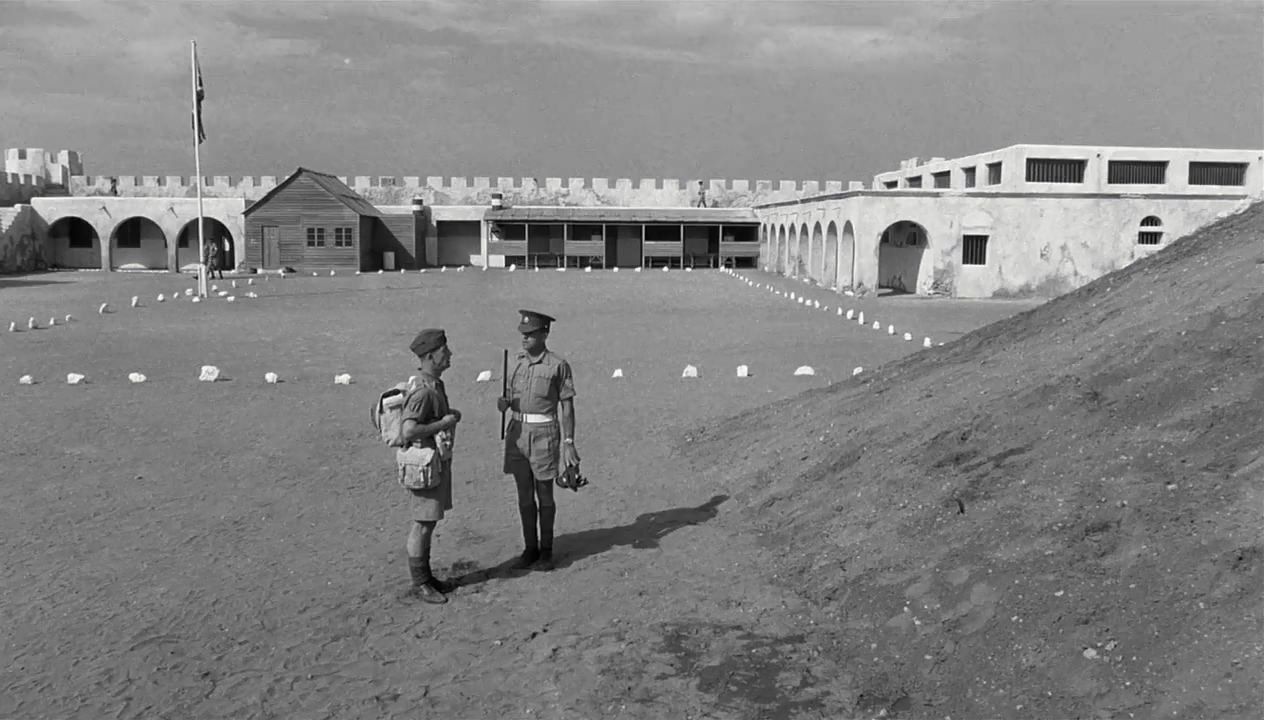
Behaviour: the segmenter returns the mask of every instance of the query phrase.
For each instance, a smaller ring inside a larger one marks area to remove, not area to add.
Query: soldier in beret
[[[512,567],[551,570],[556,509],[554,498],[554,483],[566,466],[578,466],[580,459],[574,444],[575,414],[573,401],[575,390],[571,367],[565,359],[549,350],[546,343],[554,318],[535,311],[520,310],[519,332],[522,336],[522,348],[509,374],[507,396],[498,399],[498,411],[513,411],[506,431],[503,471],[515,479],[525,550]]]
[[[452,506],[451,451],[455,429],[461,418],[461,412],[450,407],[441,375],[450,367],[452,354],[448,345],[445,331],[441,329],[421,330],[409,347],[419,360],[416,388],[406,397],[402,417],[402,436],[406,444],[436,449],[441,458],[441,480],[436,487],[424,490],[409,490],[408,511],[411,524],[406,546],[413,586],[409,593],[428,603],[441,604],[447,601],[444,593],[452,591],[453,586],[434,577],[430,564],[432,540],[437,523]]]

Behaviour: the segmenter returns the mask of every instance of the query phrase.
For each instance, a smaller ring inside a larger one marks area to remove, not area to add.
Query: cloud
[[[438,0],[424,5],[389,3],[381,6],[398,21],[431,30],[453,29],[486,44],[542,45],[566,48],[618,59],[785,69],[837,68],[839,63],[858,64],[917,62],[942,58],[962,48],[962,39],[950,31],[951,24],[986,10],[982,4],[950,1],[917,3],[893,2],[848,4],[789,0],[668,0],[638,3],[608,2],[604,0]],[[354,12],[358,3],[344,3],[340,12]]]

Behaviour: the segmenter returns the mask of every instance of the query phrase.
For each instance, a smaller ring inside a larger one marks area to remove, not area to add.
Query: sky
[[[299,166],[340,175],[565,177],[866,181],[912,157],[957,157],[1020,143],[1245,148],[1264,148],[1264,6],[1257,1],[1147,2],[912,1],[674,0],[481,0],[301,2],[297,0],[120,2],[89,0],[0,0],[0,146],[80,150],[88,175],[193,175],[190,40],[196,40],[205,89],[202,175],[287,175]]]

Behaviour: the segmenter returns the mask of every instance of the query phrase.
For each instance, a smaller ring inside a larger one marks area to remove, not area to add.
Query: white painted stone
[[[872,329],[876,330],[880,330],[881,329],[881,325],[879,321],[875,320],[872,325]]]
[[[254,284],[254,280],[252,279],[248,279],[247,283],[248,285],[252,285]]]
[[[191,298],[191,302],[196,303],[197,303],[201,302],[201,298],[199,296],[195,296]]]
[[[698,377],[698,371],[696,367],[690,364],[685,367],[682,373],[682,378],[694,378]]]
[[[419,270],[419,274],[423,274],[427,271],[425,270],[427,269],[423,268]]]
[[[853,376],[860,375],[863,371],[863,367],[857,366],[859,367],[854,368],[853,373],[852,371]]]
[[[805,365],[797,368],[794,372],[794,376],[814,376],[815,372],[813,368]]]
[[[318,275],[318,273],[314,271],[313,270],[312,275],[313,277],[317,277]]]
[[[334,380],[334,384],[339,385],[351,385],[351,376],[347,373],[342,373],[335,375]]]
[[[492,375],[490,370],[484,370],[479,373],[476,379],[476,382],[486,382],[490,381]]]
[[[64,322],[69,323],[73,321],[74,319],[72,315],[71,314],[67,314],[64,319]]]
[[[932,347],[932,342],[930,338],[926,337],[924,340],[923,347],[928,348]]]
[[[619,267],[615,266],[617,267],[612,268],[612,272],[616,272],[615,273],[619,272]]]
[[[515,264],[511,264],[508,269],[511,273],[512,272],[516,270],[516,262]]]
[[[910,333],[906,332],[905,334],[904,332],[903,339],[906,341],[912,341],[913,337]]]
[[[669,267],[668,266],[664,266],[663,268],[663,272],[667,272],[669,271]]]
[[[814,308],[818,308],[818,310],[821,306],[819,300],[814,300],[813,303]]]
[[[72,385],[81,383],[85,380],[85,376],[81,374],[75,373],[69,373],[67,376],[67,383]]]
[[[229,293],[226,291],[219,291],[217,294],[218,297],[224,297],[228,296]]]
[[[800,296],[801,297],[797,298],[797,303],[800,304],[805,304],[805,300],[804,298]]]
[[[685,272],[692,272],[693,268],[691,267],[687,268],[685,268]]]
[[[236,287],[237,289],[237,282],[234,278],[231,281],[231,287],[235,289]]]
[[[401,268],[399,272],[401,273],[399,274],[403,274],[406,272],[404,268]]]
[[[611,378],[621,378],[625,376],[621,368],[616,368],[612,374]]]
[[[28,319],[28,329],[36,329],[38,326],[33,316]]]
[[[843,291],[845,296],[852,297],[854,296],[854,292],[850,290]]]
[[[863,325],[865,323],[863,310],[862,312],[861,310],[858,315],[858,323]]]
[[[147,378],[144,374],[133,372],[128,375],[129,380],[133,383],[141,383],[145,382]]]
[[[591,273],[592,272],[592,268],[591,266],[587,266],[585,269],[586,274],[587,273]]]
[[[264,376],[265,383],[272,384],[276,384],[278,381],[278,377],[276,373],[272,372],[267,372]]]
[[[140,303],[138,296],[134,296],[131,300],[131,307],[134,308],[138,307]]]
[[[446,272],[446,266],[442,266],[444,267],[441,267],[441,273],[444,272]]]
[[[212,284],[209,289],[210,292],[214,292],[218,290],[218,286],[214,284]]]
[[[8,330],[10,332],[16,332],[16,323],[14,322],[10,322]]]
[[[229,295],[231,296],[229,296],[225,298],[227,302],[232,302],[235,300],[235,296],[234,296]]]
[[[745,378],[749,377],[749,370],[748,366],[743,364],[738,366],[736,370],[736,376],[740,378]]]
[[[789,298],[793,300],[796,296],[794,292],[793,291],[789,293]]]
[[[380,275],[384,274],[384,270],[382,269],[378,269],[380,270],[376,273]],[[333,271],[331,271],[331,276],[333,273]]]
[[[57,322],[55,317],[49,319],[49,327],[55,327]]]
[[[356,276],[358,276],[362,275],[362,271],[357,270],[355,273]]]
[[[893,325],[888,325],[888,334],[891,335],[895,335],[896,331]]]
[[[535,272],[539,272],[540,270],[540,269],[537,265],[534,269]]]
[[[556,271],[561,272],[565,272],[567,268],[563,267],[558,267],[557,269],[556,267]]]
[[[638,273],[642,271],[642,267],[639,267],[639,266],[633,271]]]
[[[29,375],[24,375],[19,378],[19,384],[28,385],[34,385],[34,380],[32,376],[28,374]]]
[[[200,370],[199,381],[208,382],[214,382],[219,378],[220,370],[216,366],[210,365],[203,365]]]
[[[838,308],[837,309],[837,315],[841,316],[844,315],[844,310],[840,307]],[[847,319],[851,319],[851,313],[849,310],[847,314]]]
[[[185,295],[188,296],[192,296],[194,293],[194,289],[190,288],[189,288],[185,290]]]

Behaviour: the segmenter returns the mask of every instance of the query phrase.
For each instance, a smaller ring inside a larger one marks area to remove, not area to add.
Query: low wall
[[[493,190],[501,191],[507,205],[614,206],[633,207],[691,207],[699,201],[699,180],[578,178],[546,178],[541,182],[534,178],[434,177],[342,176],[341,180],[375,205],[408,205],[414,196],[422,196],[428,205],[468,205],[489,206]],[[740,180],[713,179],[705,182],[708,207],[748,207],[760,204],[800,199],[823,193],[843,191],[843,182]],[[68,192],[73,196],[164,197],[196,197],[195,178],[182,176],[71,176]],[[240,197],[252,203],[284,180],[285,176],[212,176],[203,178],[203,197]]]

